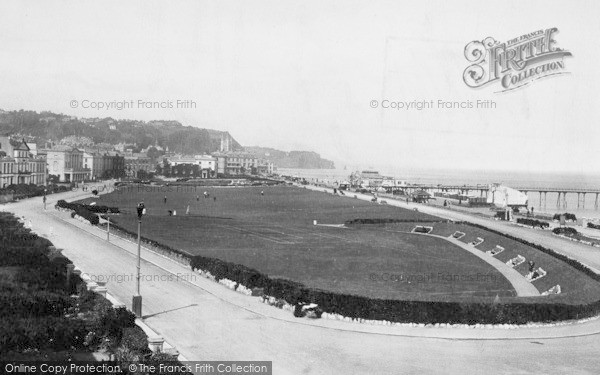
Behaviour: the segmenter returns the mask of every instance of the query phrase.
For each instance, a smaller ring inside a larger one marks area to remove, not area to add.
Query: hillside
[[[67,137],[76,141],[79,146],[84,144],[113,145],[120,143],[136,144],[139,150],[157,143],[164,148],[168,147],[169,151],[181,154],[207,154],[220,150],[221,136],[229,137],[231,150],[236,151],[243,150],[254,153],[259,157],[272,161],[275,166],[282,168],[325,169],[335,168],[331,160],[322,159],[318,153],[306,151],[296,151],[286,152],[264,147],[242,147],[228,132],[223,131],[185,126],[176,121],[157,120],[153,121],[121,120],[110,118],[82,118],[49,112],[21,111],[0,111],[0,135],[15,135],[22,136],[42,147],[49,141],[56,142]]]
[[[118,120],[110,118],[78,118],[71,116],[46,112],[22,111],[0,111],[0,134],[16,134],[33,137],[38,145],[42,146],[48,141],[57,141],[68,136],[88,137],[96,144],[103,143],[113,144],[122,143],[136,143],[140,149],[156,143],[163,147],[168,147],[170,151],[185,154],[209,153],[219,150],[221,135],[230,136],[229,133],[210,129],[203,129],[190,126],[184,126],[176,121],[154,121]],[[231,145],[234,150],[241,150],[242,148],[236,140],[231,137]]]
[[[320,157],[318,153],[307,151],[293,151],[287,152],[269,148],[254,146],[252,147],[245,147],[246,151],[253,153],[258,156],[272,161],[277,167],[282,168],[315,169],[334,169],[334,162]]]

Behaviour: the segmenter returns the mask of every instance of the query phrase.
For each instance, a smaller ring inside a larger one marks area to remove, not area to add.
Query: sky
[[[600,75],[599,71],[600,1],[500,1],[260,1],[4,1],[0,2],[0,109],[50,111],[81,117],[107,117],[143,120],[176,120],[186,125],[229,131],[241,145],[271,147],[284,150],[311,150],[335,161],[338,166],[490,170],[587,172],[600,173],[600,163],[596,163],[600,141]],[[464,54],[466,44],[492,37],[501,42],[551,27],[559,28],[554,37],[557,46],[573,54],[564,60],[566,74],[543,78],[517,90],[502,92],[498,83],[475,89],[464,84],[463,73],[470,64]],[[494,101],[495,108],[437,108],[439,102]],[[392,102],[433,101],[436,107],[424,110],[383,108]],[[91,108],[94,103],[134,102],[129,108]],[[171,103],[173,108],[148,108],[138,101]],[[177,108],[177,100],[195,102],[195,108]]]

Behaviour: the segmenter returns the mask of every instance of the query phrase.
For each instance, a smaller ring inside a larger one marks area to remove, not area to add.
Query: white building
[[[90,168],[84,168],[83,159],[83,152],[73,147],[60,145],[52,149],[47,150],[47,157],[48,173],[59,177],[59,182],[80,182],[89,178],[90,174]]]
[[[167,158],[168,161],[171,166],[176,166],[182,164],[198,165],[200,170],[205,169],[209,169],[216,172],[217,165],[216,167],[217,159],[209,155],[195,155],[193,156],[179,156]]]
[[[505,208],[506,207],[528,207],[528,198],[526,194],[519,191],[515,189],[499,184],[493,184],[489,186],[487,198],[487,203],[495,205],[497,207]]]

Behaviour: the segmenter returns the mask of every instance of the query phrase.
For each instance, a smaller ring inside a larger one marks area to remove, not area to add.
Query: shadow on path
[[[177,308],[172,309],[159,312],[153,314],[147,315],[142,316],[142,319],[145,319],[153,317],[175,311],[187,308],[192,307],[198,306],[198,304],[189,304],[191,305],[184,306]]]

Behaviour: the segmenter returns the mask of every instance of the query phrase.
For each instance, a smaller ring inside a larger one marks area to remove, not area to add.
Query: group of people
[[[168,210],[168,215],[171,216],[176,216],[176,210]],[[210,192],[209,194],[206,190],[203,194],[204,199],[208,199],[210,196]],[[163,203],[166,205],[168,198],[166,194],[163,199]],[[189,204],[186,209],[186,215],[189,215],[190,211],[190,209]],[[196,201],[199,202],[200,200],[200,196],[196,194]],[[217,197],[213,195],[213,201],[215,202],[217,201]]]

